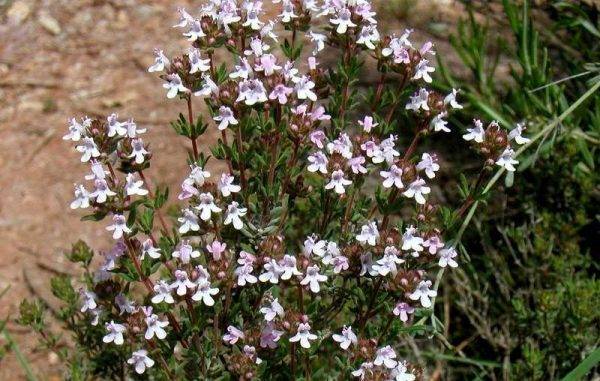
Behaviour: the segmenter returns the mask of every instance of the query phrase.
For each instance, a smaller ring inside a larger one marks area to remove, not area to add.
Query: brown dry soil
[[[67,118],[74,116],[103,116],[116,111],[122,119],[133,117],[139,125],[149,130],[145,140],[150,143],[155,158],[149,172],[152,183],[170,184],[174,190],[186,173],[186,142],[175,135],[167,123],[185,110],[182,102],[167,100],[159,79],[145,70],[152,61],[152,48],[163,47],[169,56],[183,50],[185,42],[171,26],[176,19],[175,6],[186,6],[190,10],[194,9],[189,1],[79,0],[0,0],[0,291],[10,287],[0,302],[0,319],[9,318],[6,330],[30,363],[34,373],[41,379],[60,379],[62,370],[54,353],[39,349],[39,337],[14,323],[20,301],[26,298],[41,297],[51,305],[57,304],[49,292],[49,278],[57,273],[76,274],[75,269],[65,261],[63,253],[75,240],[84,239],[97,249],[105,248],[109,242],[108,235],[101,224],[79,222],[82,212],[69,210],[73,186],[88,171],[71,144],[60,139],[66,131]],[[447,20],[456,20],[459,6],[450,0],[410,0],[380,2],[386,9],[385,30],[399,32],[406,27],[416,27],[415,39],[433,38],[439,50],[449,52],[448,45],[443,36],[452,29]],[[11,351],[0,362],[0,381],[25,379],[24,372]],[[7,344],[6,338],[0,335],[0,347]]]

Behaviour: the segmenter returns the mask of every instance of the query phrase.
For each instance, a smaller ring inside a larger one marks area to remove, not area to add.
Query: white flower
[[[89,194],[89,198],[94,199],[98,203],[102,203],[106,202],[109,197],[116,195],[116,193],[109,189],[108,185],[106,181],[102,179],[98,179],[94,181],[95,188],[93,192]]]
[[[388,275],[390,273],[395,276],[397,273],[397,265],[405,262],[406,261],[398,257],[399,252],[396,248],[392,246],[385,247],[383,258],[379,259],[376,265],[373,265],[373,269],[379,273],[379,275],[384,276]]]
[[[294,88],[297,94],[297,98],[301,100],[305,99],[309,99],[313,102],[317,100],[317,96],[312,90],[315,86],[314,82],[311,81],[309,77],[305,75],[301,77],[296,77],[292,80],[295,84]]]
[[[447,266],[454,268],[458,267],[458,263],[453,259],[457,257],[457,253],[455,249],[451,247],[447,249],[442,249],[439,253],[440,258],[439,261],[439,266],[443,268]]]
[[[199,231],[198,217],[194,213],[193,211],[188,208],[182,210],[183,215],[177,219],[181,224],[179,231],[182,235],[190,231],[190,230],[195,231]]]
[[[167,337],[167,332],[163,329],[169,325],[167,321],[160,321],[156,314],[152,314],[146,317],[146,321],[147,329],[144,336],[147,340],[151,339],[155,336],[161,340]]]
[[[396,316],[399,316],[401,321],[405,323],[408,321],[409,317],[408,315],[414,313],[415,309],[407,303],[403,302],[398,302],[393,310],[393,314]]]
[[[309,31],[308,36],[311,42],[315,44],[315,48],[313,49],[312,54],[315,55],[319,52],[323,50],[325,46],[325,43],[327,39],[326,35]]]
[[[222,131],[223,130],[227,129],[229,125],[237,125],[238,121],[235,117],[233,112],[230,107],[224,106],[219,107],[219,114],[212,119],[219,122],[218,129]]]
[[[372,253],[370,252],[366,252],[362,254],[361,254],[360,258],[361,264],[361,269],[360,276],[363,276],[368,273],[369,275],[374,276],[375,276],[379,274],[375,267],[373,263]]]
[[[112,218],[113,224],[106,227],[106,230],[113,231],[113,236],[112,234],[113,239],[119,239],[126,233],[131,233],[132,231],[126,224],[126,220],[124,216],[120,214],[115,214]]]
[[[244,355],[253,361],[257,365],[262,363],[262,361],[256,354],[256,349],[254,346],[244,345],[243,349]]]
[[[169,287],[172,289],[176,290],[177,295],[181,296],[185,295],[189,290],[193,290],[196,288],[196,284],[189,280],[187,272],[183,270],[175,270],[174,277],[175,275],[175,280]]]
[[[337,14],[337,18],[330,19],[330,24],[337,25],[336,32],[339,34],[343,34],[347,32],[348,27],[354,27],[357,25],[351,21],[351,11],[347,8],[341,8]]]
[[[171,288],[168,283],[167,284],[164,280],[160,280],[154,284],[153,289],[155,293],[151,300],[152,303],[157,304],[163,302],[169,304],[173,304],[175,301],[171,294]]]
[[[309,164],[307,168],[309,172],[320,172],[326,175],[327,171],[328,159],[322,152],[318,151],[308,156],[308,161],[312,164]]]
[[[379,232],[375,221],[372,221],[361,227],[361,233],[356,236],[357,240],[362,243],[367,243],[372,246],[376,246],[376,242],[379,237]]]
[[[84,136],[86,132],[85,129],[89,126],[91,122],[87,118],[83,120],[83,122],[81,125],[75,118],[71,118],[69,121],[68,133],[62,137],[63,140],[70,140],[76,142],[80,140],[82,136]]]
[[[242,250],[241,252],[240,250],[239,256],[237,260],[237,263],[241,265],[248,265],[253,266],[256,261],[256,256],[248,252]]]
[[[479,120],[475,119],[474,122],[474,127],[472,128],[467,128],[468,133],[463,135],[463,139],[470,141],[472,140],[478,143],[482,143],[484,139],[485,132],[483,128],[482,122]]]
[[[245,337],[244,332],[239,329],[231,325],[227,327],[227,332],[223,337],[223,341],[231,345],[234,345],[239,339],[243,340]]]
[[[201,56],[200,50],[195,48],[190,48],[188,54],[188,58],[191,66],[190,70],[190,74],[201,72],[205,72],[210,70],[210,59],[202,59]]]
[[[143,260],[146,254],[152,258],[156,259],[160,258],[160,253],[161,249],[159,248],[154,247],[153,242],[150,238],[144,241],[142,245],[142,250],[141,259]]]
[[[106,175],[109,174],[109,171],[106,171],[101,163],[95,160],[92,160],[91,165],[91,172],[92,173],[85,175],[85,179],[88,180],[98,180],[96,179],[104,180],[106,179]]]
[[[210,172],[206,171],[201,167],[198,166],[194,164],[192,167],[192,169],[188,179],[192,180],[196,185],[200,187],[204,185],[205,179],[210,177]]]
[[[213,195],[210,193],[201,193],[198,197],[200,201],[200,205],[194,207],[201,212],[200,217],[203,221],[207,221],[211,219],[211,213],[220,213],[222,209],[216,206]]]
[[[438,249],[443,248],[444,244],[441,240],[437,235],[433,235],[423,242],[423,246],[427,248],[428,248],[429,253],[433,255],[437,253]]]
[[[200,252],[196,250],[189,244],[189,240],[182,240],[178,248],[172,254],[173,258],[178,258],[184,265],[190,262],[192,258],[196,258],[200,257]]]
[[[211,95],[219,95],[219,88],[217,84],[213,81],[209,74],[205,73],[202,76],[203,81],[200,90],[193,92],[194,96],[200,96],[207,97]]]
[[[306,349],[310,348],[310,341],[318,339],[317,335],[311,333],[310,330],[311,326],[307,323],[300,323],[298,327],[297,334],[288,340],[293,343],[298,341],[302,347]]]
[[[423,179],[417,178],[416,180],[409,184],[408,189],[402,194],[410,199],[414,197],[416,202],[421,205],[425,204],[426,200],[423,196],[430,193],[431,189],[424,184],[426,184]]]
[[[286,253],[278,264],[278,269],[280,273],[281,280],[289,280],[293,275],[298,276],[303,274],[297,269],[297,262],[295,257]]]
[[[502,153],[498,159],[497,158],[496,164],[500,166],[505,168],[508,171],[513,172],[517,169],[513,166],[515,165],[519,163],[520,162],[514,159],[515,153],[513,149],[509,147],[507,147]]]
[[[136,311],[137,309],[134,302],[128,299],[124,294],[120,293],[115,297],[115,302],[118,307],[120,311],[120,315],[126,313],[130,314]]]
[[[163,84],[163,88],[167,89],[167,98],[171,99],[175,97],[179,92],[184,93],[189,91],[183,84],[181,78],[178,74],[174,73],[175,74],[169,74],[166,76],[167,82]]]
[[[218,184],[218,188],[221,192],[224,197],[227,197],[231,195],[231,193],[238,193],[241,189],[240,185],[233,184],[234,180],[234,176],[227,173],[223,173],[220,179]]]
[[[359,155],[348,160],[348,164],[354,174],[366,174],[367,172],[367,168],[362,164],[365,164],[366,160],[364,157]]]
[[[436,115],[432,120],[430,124],[433,128],[435,132],[443,131],[444,132],[450,132],[450,130],[447,126],[448,122],[447,121],[443,119],[447,116],[447,112],[440,112],[442,113]]]
[[[358,123],[363,129],[364,132],[369,133],[370,133],[372,129],[378,126],[380,124],[375,122],[373,117],[371,116],[365,116],[363,120],[359,120]]]
[[[250,49],[244,51],[244,54],[249,56],[253,54],[257,57],[259,57],[263,55],[263,53],[268,51],[270,47],[261,40],[260,38],[256,37],[251,37],[250,44]]]
[[[263,72],[264,76],[271,76],[277,71],[281,70],[283,68],[277,64],[277,58],[272,54],[268,53],[263,55],[259,59],[259,64],[255,66],[255,71],[259,72]]]
[[[255,9],[253,6],[251,9],[248,9],[247,14],[246,21],[241,25],[245,27],[251,26],[249,27],[253,30],[260,30],[262,26],[264,23],[260,21],[258,17],[259,13],[259,9]],[[251,4],[253,3],[248,3]]]
[[[93,310],[91,310],[89,311],[92,316],[90,323],[93,326],[97,326],[99,322],[100,317],[104,311],[101,307]]]
[[[195,20],[191,22],[190,29],[188,32],[184,33],[183,32],[183,36],[188,37],[188,41],[196,41],[196,40],[206,36],[201,27],[201,24],[199,20]]]
[[[525,124],[521,123],[517,123],[517,124],[514,129],[513,129],[509,132],[508,137],[509,141],[514,140],[517,144],[522,145],[530,142],[532,140],[531,139],[523,137],[522,134],[525,129],[526,129]]]
[[[249,76],[249,74],[253,72],[253,70],[246,57],[243,58],[241,58],[239,65],[235,65],[235,69],[231,74],[230,72],[229,77],[233,79],[240,78],[247,80]]]
[[[244,265],[237,267],[234,271],[234,273],[237,278],[237,284],[240,286],[244,286],[248,283],[253,284],[257,282],[257,277],[252,274],[254,268],[250,265]]]
[[[328,279],[326,275],[319,274],[319,267],[316,265],[307,267],[306,274],[305,276],[300,283],[300,284],[304,286],[309,285],[310,290],[314,293],[318,293],[320,290],[320,282],[324,282]]]
[[[420,61],[415,68],[415,73],[412,79],[417,80],[422,78],[426,83],[431,83],[432,79],[429,73],[431,73],[435,71],[434,67],[428,66],[429,62],[429,61],[425,59],[421,59]]]
[[[365,362],[361,364],[359,369],[353,371],[352,374],[354,376],[360,378],[361,381],[365,379],[366,376],[374,374],[373,373],[373,368],[374,366],[372,362]]]
[[[81,146],[76,146],[76,150],[81,153],[82,153],[81,162],[85,162],[89,161],[92,157],[95,158],[101,155],[96,144],[92,138],[88,137],[83,137]]]
[[[82,209],[90,207],[90,195],[83,185],[80,184],[75,186],[74,194],[75,198],[70,204],[70,208],[73,209],[82,208]]]
[[[390,165],[394,163],[396,157],[397,157],[401,154],[395,150],[395,142],[398,138],[393,135],[391,135],[385,139],[381,142],[379,147],[380,151],[372,159],[373,163],[380,163],[384,161]]]
[[[218,288],[210,288],[211,284],[206,280],[201,280],[198,285],[198,288],[196,292],[192,297],[193,300],[198,301],[202,300],[206,306],[213,306],[215,302],[212,296],[216,295],[219,291]]]
[[[217,261],[221,260],[222,255],[225,251],[227,247],[227,243],[221,242],[217,240],[213,240],[211,243],[206,246],[207,251],[211,254],[212,254],[213,260]]]
[[[252,106],[257,103],[263,103],[268,101],[268,99],[265,88],[262,82],[258,79],[253,79],[244,81],[239,84],[239,94],[236,102],[244,101],[246,105]]]
[[[111,322],[104,325],[108,333],[103,337],[103,343],[109,343],[113,342],[117,345],[122,345],[124,342],[123,334],[126,330],[125,326],[121,324],[115,323],[112,319]]]
[[[143,196],[147,195],[150,192],[142,187],[144,183],[141,179],[136,181],[134,174],[130,173],[126,177],[125,191],[128,196],[138,195]]]
[[[434,290],[430,290],[431,285],[431,281],[427,280],[427,281],[422,280],[417,286],[413,293],[408,296],[411,300],[420,300],[421,305],[425,308],[430,308],[432,305],[430,298],[437,296],[437,292]]]
[[[265,263],[263,267],[265,272],[259,275],[259,280],[262,282],[269,282],[273,284],[278,284],[279,278],[283,273],[283,269],[279,265],[276,260],[272,259]]]
[[[148,68],[148,72],[155,72],[162,71],[169,67],[170,63],[170,62],[166,56],[164,55],[163,51],[158,49],[154,49],[154,53],[155,57],[153,65],[152,65]]]
[[[286,81],[293,81],[298,73],[298,69],[294,68],[294,63],[290,61],[288,61],[284,66],[282,72]]]
[[[328,243],[327,241],[327,246],[324,253],[324,256],[322,256],[322,262],[325,264],[330,264],[334,257],[340,256],[341,254],[340,250],[336,242],[330,241]]]
[[[435,178],[435,172],[439,170],[440,168],[439,164],[437,164],[437,155],[431,155],[428,153],[422,153],[421,161],[417,164],[416,168],[419,172],[424,170],[428,178]]]
[[[399,189],[405,188],[402,182],[402,177],[403,173],[402,169],[393,164],[388,171],[380,171],[380,175],[385,179],[383,182],[383,187],[388,188],[394,186]]]
[[[353,154],[353,145],[351,140],[348,134],[344,133],[340,133],[337,139],[327,144],[327,149],[330,154],[337,153],[341,154],[344,158],[348,159],[352,158]]]
[[[187,25],[193,23],[194,19],[184,8],[180,7],[177,10],[180,16],[180,18],[178,24],[177,24],[172,27],[178,27],[182,28],[187,26]]]
[[[397,360],[394,360],[397,356],[395,352],[392,347],[389,345],[378,349],[376,353],[376,357],[373,363],[377,366],[384,366],[390,369],[394,368],[397,364]]]
[[[334,267],[333,271],[337,274],[341,273],[341,271],[343,271],[348,270],[349,266],[349,262],[347,257],[341,255],[339,256],[333,257],[330,262],[330,264]]]
[[[280,104],[286,104],[288,100],[288,96],[294,91],[292,88],[288,87],[283,84],[277,84],[273,89],[269,95],[269,100],[273,100],[277,99]]]
[[[329,183],[325,185],[325,189],[334,189],[335,192],[339,194],[345,194],[345,187],[353,183],[351,181],[344,178],[344,172],[341,170],[337,170],[332,173],[331,179]]]
[[[128,158],[134,158],[135,156],[135,163],[138,164],[142,164],[145,160],[144,156],[148,154],[148,152],[145,148],[142,139],[138,138],[136,138],[131,140],[132,151],[130,155],[128,155]]]
[[[277,298],[271,302],[269,306],[261,307],[260,311],[264,316],[264,320],[268,322],[270,322],[274,320],[276,316],[282,317],[286,314],[285,313],[283,309]]]
[[[237,202],[233,201],[230,205],[228,205],[224,222],[224,225],[228,225],[233,222],[233,227],[237,230],[243,229],[243,221],[239,218],[245,216],[247,212],[247,208],[240,207]]]
[[[352,344],[356,345],[358,339],[355,333],[353,332],[351,327],[344,326],[342,330],[342,334],[333,334],[332,337],[334,341],[338,342],[343,350],[347,350]]]
[[[428,112],[429,108],[428,103],[429,97],[429,93],[425,88],[421,88],[418,93],[410,97],[410,102],[404,107],[408,110],[413,110],[414,112],[418,112],[420,108]]]
[[[461,109],[464,107],[456,102],[456,95],[458,94],[459,90],[455,89],[452,89],[452,92],[447,95],[444,99],[444,103],[445,105],[450,104],[451,107],[457,109]]]
[[[423,250],[423,239],[417,235],[417,230],[414,226],[410,225],[405,231],[402,237],[402,250],[406,251],[410,250],[419,252]]]
[[[365,45],[368,49],[373,50],[377,47],[373,44],[380,40],[380,36],[378,31],[376,25],[367,25],[362,27],[361,31],[359,32],[358,37],[356,43],[360,45]]]
[[[310,141],[320,149],[324,149],[324,142],[328,139],[323,131],[324,130],[313,130],[309,135],[309,137]]]
[[[139,129],[138,130],[137,125],[133,120],[133,119],[128,120],[130,121],[125,122],[126,128],[127,129],[126,136],[130,138],[134,138],[138,136],[138,134],[146,133],[146,129]]]
[[[284,23],[288,23],[292,21],[292,19],[299,17],[294,13],[294,6],[292,2],[290,1],[285,1],[283,5],[283,9],[281,14],[278,16],[281,18],[281,22]]]
[[[107,117],[107,129],[108,129],[107,133],[108,137],[112,137],[116,135],[123,136],[127,133],[126,123],[117,121],[117,114],[113,113]]]
[[[407,367],[406,362],[398,362],[398,364],[391,372],[390,376],[392,377],[392,381],[412,381],[416,380],[416,376],[413,374],[409,372]]]
[[[79,310],[83,313],[87,311],[92,311],[96,309],[97,308],[96,295],[94,292],[84,290],[80,290],[80,295],[83,300],[81,309]]]
[[[147,368],[151,368],[155,363],[152,359],[147,356],[148,352],[145,350],[139,350],[132,353],[132,357],[126,361],[127,363],[134,366],[135,371],[139,374],[143,374]]]
[[[267,323],[261,332],[260,341],[260,346],[263,348],[269,348],[273,349],[277,347],[277,343],[283,334],[284,332],[276,329],[273,323]]]

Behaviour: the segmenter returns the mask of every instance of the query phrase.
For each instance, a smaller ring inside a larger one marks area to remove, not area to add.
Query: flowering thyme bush
[[[433,48],[430,42],[415,47],[407,30],[402,35],[380,36],[372,8],[368,0],[277,0],[282,12],[273,20],[265,20],[261,1],[212,0],[193,15],[180,8],[178,25],[191,45],[185,55],[168,58],[160,49],[149,71],[159,73],[168,98],[187,103],[187,112],[171,124],[176,132],[190,140],[189,172],[182,175],[181,190],[177,197],[181,212],[173,220],[164,213],[169,191],[153,187],[146,173],[153,155],[141,136],[146,130],[113,114],[104,119],[72,119],[65,139],[74,141],[83,163],[92,166],[87,185],[76,185],[72,207],[93,210],[84,220],[100,221],[115,242],[94,272],[90,270],[93,251],[80,241],[68,257],[86,268],[82,284],[74,285],[66,277],[53,280],[53,293],[68,304],[59,313],[81,348],[70,370],[112,378],[140,374],[156,379],[314,379],[417,380],[422,372],[398,336],[402,333],[417,334],[437,330],[424,324],[432,314],[442,269],[460,265],[455,240],[459,223],[496,165],[514,172],[513,145],[526,143],[520,126],[508,133],[493,122],[486,127],[478,120],[463,136],[467,146],[479,150],[483,157],[476,179],[463,181],[464,203],[455,209],[437,204],[432,185],[440,168],[437,155],[420,144],[431,134],[453,133],[446,118],[457,107],[457,90],[442,95],[424,87],[431,81]],[[356,86],[366,61],[376,64],[379,80],[375,88],[363,91]],[[36,306],[25,302],[21,321],[43,332]],[[217,130],[221,137],[209,152],[200,152],[199,137]],[[341,58],[334,68],[319,64],[319,56],[329,50]],[[223,162],[224,173],[212,174],[210,160]],[[202,115],[193,115],[199,99],[207,105]],[[85,371],[77,362],[87,358]]]

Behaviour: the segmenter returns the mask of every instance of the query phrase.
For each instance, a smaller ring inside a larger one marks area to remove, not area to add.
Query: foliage
[[[565,375],[598,347],[600,314],[595,306],[600,295],[597,264],[593,259],[597,251],[600,209],[598,205],[600,122],[600,98],[596,93],[586,105],[573,113],[550,134],[537,149],[523,158],[519,167],[523,174],[517,178],[507,177],[505,181],[507,197],[490,204],[485,215],[476,219],[477,230],[466,236],[463,242],[472,262],[453,274],[450,282],[459,308],[452,318],[452,342],[468,341],[465,352],[468,357],[495,361],[504,365],[495,371],[488,370],[485,377],[542,380],[556,379]],[[598,13],[585,5],[557,1],[547,8],[533,10],[550,16],[551,26],[532,23],[528,1],[521,5],[503,1],[504,17],[499,24],[481,25],[472,18],[461,25],[459,35],[453,38],[453,46],[473,75],[466,79],[470,109],[509,124],[521,120],[526,120],[528,131],[536,131],[560,114],[587,89],[598,82],[598,51],[589,45],[597,39]],[[502,52],[511,62],[510,81],[498,82],[498,59],[488,57],[494,43],[489,32],[490,28],[501,29],[507,24],[512,34],[507,41],[500,41]],[[456,366],[449,373],[480,372],[480,368]],[[455,86],[459,83],[445,70],[445,82]],[[556,43],[567,36],[568,49]],[[541,37],[538,30],[546,30]]]

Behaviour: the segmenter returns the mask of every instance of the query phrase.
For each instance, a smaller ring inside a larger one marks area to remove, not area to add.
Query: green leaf
[[[575,381],[582,380],[591,370],[593,368],[600,363],[600,348],[597,348],[585,359],[574,369],[563,378],[562,381]]]

